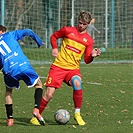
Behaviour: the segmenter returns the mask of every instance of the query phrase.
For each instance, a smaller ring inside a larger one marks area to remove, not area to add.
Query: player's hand
[[[38,45],[38,48],[40,48],[44,46],[45,44],[43,41],[41,46]]]
[[[98,35],[99,34],[102,32],[98,31]]]
[[[92,51],[92,55],[91,53],[92,57],[96,57],[100,55],[101,54],[101,50],[98,48],[94,48]]]
[[[45,45],[44,41],[43,43],[42,41],[42,45]]]
[[[58,55],[58,49],[56,48],[54,49],[52,49],[52,56],[57,57]]]

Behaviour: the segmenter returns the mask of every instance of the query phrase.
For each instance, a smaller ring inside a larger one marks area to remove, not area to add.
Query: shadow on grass
[[[30,126],[37,126],[30,123],[30,119],[28,118],[14,118],[14,124],[17,125]],[[4,118],[0,118],[0,126],[7,126],[7,120]],[[46,120],[45,118],[46,124],[47,125],[58,125],[55,121],[51,120]],[[68,122],[67,125],[76,125],[74,126],[78,125],[74,123],[73,124]],[[62,126],[64,125],[59,125]]]
[[[31,125],[30,120],[31,119],[25,118],[14,118],[14,124],[17,125],[22,125],[27,126]],[[0,125],[3,126],[7,126],[7,120],[5,118],[1,118],[0,121]]]

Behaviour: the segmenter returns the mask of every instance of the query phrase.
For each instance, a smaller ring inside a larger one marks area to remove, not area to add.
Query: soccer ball
[[[68,123],[70,118],[70,115],[68,111],[64,109],[60,109],[55,113],[54,117],[55,121],[60,125],[64,125]]]
[[[100,48],[100,49],[102,53],[105,53],[106,51],[107,50],[103,47]]]

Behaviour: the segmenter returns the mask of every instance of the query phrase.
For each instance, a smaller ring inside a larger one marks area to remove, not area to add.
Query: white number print
[[[6,43],[2,40],[1,42],[0,40],[0,45],[1,47],[1,45],[4,46],[5,50],[7,50],[5,51],[0,47],[0,51],[0,52],[4,57],[6,54],[6,52],[7,51],[9,54],[11,51],[11,50]]]

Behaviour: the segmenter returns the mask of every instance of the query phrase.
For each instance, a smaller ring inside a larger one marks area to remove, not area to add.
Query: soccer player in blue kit
[[[20,87],[19,81],[22,80],[27,84],[28,88],[33,87],[35,87],[35,91],[34,95],[35,103],[34,108],[32,114],[37,118],[39,123],[42,125],[46,124],[45,123],[43,117],[40,115],[39,110],[40,103],[42,96],[42,91],[43,93],[42,87],[42,83],[38,75],[30,64],[27,57],[24,54],[18,42],[18,40],[22,40],[23,37],[27,36],[31,37],[37,44],[39,48],[43,43],[39,37],[30,29],[25,29],[15,30],[10,32],[6,32],[6,27],[0,25],[0,67],[2,70],[4,77],[4,81],[6,86],[5,99],[5,104],[7,116],[7,125],[9,126],[13,126],[14,122],[13,115],[13,107],[12,92],[13,88],[19,89]]]

